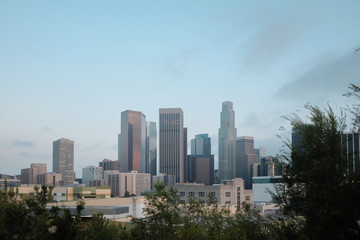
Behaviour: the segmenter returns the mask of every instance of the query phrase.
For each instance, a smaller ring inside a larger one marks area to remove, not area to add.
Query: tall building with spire
[[[159,110],[159,147],[160,173],[164,173],[168,175],[174,175],[177,183],[184,183],[184,137],[183,116],[183,112],[181,108],[163,108]]]
[[[235,154],[235,143],[237,134],[237,130],[235,127],[235,113],[233,110],[233,103],[229,101],[222,102],[222,111],[220,115],[219,142],[218,140],[219,174],[219,180],[229,180],[234,179],[236,175]]]

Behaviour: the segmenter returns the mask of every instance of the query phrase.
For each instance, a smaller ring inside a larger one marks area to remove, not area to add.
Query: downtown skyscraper
[[[211,153],[211,138],[208,137],[208,134],[197,134],[194,139],[191,140],[191,155],[210,155]]]
[[[146,160],[145,173],[149,173],[153,176],[157,175],[157,131],[156,124],[157,123],[148,121],[146,124]]]
[[[233,110],[233,103],[229,101],[222,102],[222,111],[220,115],[219,142],[218,140],[219,174],[219,180],[229,180],[234,179],[236,175],[235,154],[235,143],[237,134],[237,130],[235,127],[235,113]]]
[[[119,143],[118,147],[119,152],[118,157],[119,155],[120,172],[130,172],[134,170],[140,173],[142,172],[145,173],[146,169],[146,116],[141,112],[128,110],[121,113],[121,132],[119,136]]]
[[[211,154],[211,138],[208,137],[208,134],[197,134],[194,139],[191,139],[191,155],[188,156],[187,161],[187,172],[188,182],[192,182],[203,183],[207,185],[212,185],[214,182],[214,155]]]
[[[183,112],[181,108],[163,108],[159,110],[159,147],[160,169],[160,173],[164,173],[168,175],[175,175],[176,181],[178,183],[184,183],[184,157],[184,137],[183,116]]]
[[[254,138],[249,136],[244,136],[236,139],[236,177],[238,178],[242,178],[245,182],[245,188],[247,189],[251,189],[252,187],[252,175],[253,171],[252,169],[254,165],[256,162],[256,156],[254,152]]]
[[[61,138],[53,142],[53,172],[58,173],[60,173],[62,177],[62,184],[60,185],[66,185],[73,184],[75,179],[74,168],[74,141],[65,138]]]

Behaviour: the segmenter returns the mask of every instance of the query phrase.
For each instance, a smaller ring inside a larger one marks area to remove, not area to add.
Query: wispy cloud
[[[50,155],[46,155],[42,154],[33,153],[25,151],[18,153],[17,155],[23,158],[27,158],[41,160],[50,159],[51,157]]]
[[[95,143],[92,147],[92,148],[97,149],[102,145],[101,142],[99,142]]]
[[[259,138],[255,139],[255,145],[258,147],[262,146],[266,148],[266,155],[270,155],[275,156],[281,153],[283,151],[281,150],[286,150],[283,143],[282,142],[278,137],[274,136],[275,137],[265,138]]]
[[[51,129],[47,126],[45,126],[40,129],[45,132],[49,132],[50,130]]]
[[[340,89],[344,89],[346,90],[349,83],[357,83],[360,79],[360,56],[355,55],[351,50],[347,53],[337,57],[325,57],[318,61],[316,65],[315,65],[300,76],[280,88],[277,93],[277,97],[288,99],[308,99],[320,95],[323,97],[329,96],[335,94],[341,95]]]
[[[33,142],[24,140],[16,139],[18,140],[14,140],[10,142],[11,145],[17,147],[33,147],[36,145]]]
[[[296,43],[299,38],[300,33],[298,29],[291,25],[286,23],[278,23],[269,27],[262,32],[252,38],[244,45],[240,48],[242,53],[245,54],[242,64],[247,69],[251,70],[262,71],[266,70],[272,66]]]
[[[198,54],[198,50],[194,49],[190,49],[183,52],[178,56],[172,59],[168,59],[166,63],[164,65],[163,70],[168,74],[169,74],[174,77],[181,77],[185,75],[187,66],[192,59],[193,58]]]

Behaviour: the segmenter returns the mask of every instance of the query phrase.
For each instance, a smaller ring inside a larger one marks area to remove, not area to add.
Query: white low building
[[[138,197],[120,198],[87,199],[84,199],[85,205],[81,215],[82,218],[92,217],[93,214],[99,213],[103,213],[105,218],[116,221],[129,221],[132,217],[137,218],[144,218],[143,210],[145,206],[145,198],[142,196]],[[69,202],[53,203],[47,205],[48,209],[53,206],[57,206],[61,208],[69,208],[74,216],[76,213],[76,207],[79,201],[73,201]]]
[[[282,176],[262,176],[260,177],[254,177],[252,178],[253,182],[252,184],[254,200],[254,207],[259,213],[266,214],[271,214],[276,213],[279,208],[272,198],[272,194],[276,194],[276,188],[281,188],[283,184],[282,185],[281,180]]]

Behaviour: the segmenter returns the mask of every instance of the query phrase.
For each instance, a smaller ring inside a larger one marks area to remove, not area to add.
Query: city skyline
[[[303,105],[309,102],[323,107],[329,103],[337,112],[339,106],[351,105],[351,101],[341,95],[347,92],[349,82],[358,83],[360,74],[360,53],[354,54],[354,49],[360,48],[359,1],[335,2],[309,1],[229,1],[225,2],[211,1],[188,2],[182,1],[141,1],[136,3],[83,1],[46,2],[8,1],[0,3],[1,40],[0,49],[0,153],[1,173],[19,174],[19,169],[26,168],[32,163],[45,163],[52,170],[52,141],[64,137],[74,140],[74,165],[77,176],[81,176],[82,168],[91,165],[95,166],[103,159],[117,160],[117,135],[120,131],[119,114],[128,109],[142,111],[150,121],[158,122],[158,109],[166,107],[182,108],[186,116],[184,123],[188,130],[188,139],[192,139],[196,134],[207,133],[212,140],[212,152],[215,156],[215,166],[218,166],[218,131],[220,120],[221,102],[233,101],[238,136],[254,136],[254,148],[264,146],[268,155],[276,155],[282,147],[281,140],[277,138],[281,125],[287,129],[287,136],[291,135],[289,123],[280,116],[297,112],[304,117]],[[188,140],[188,153],[191,146]]]

